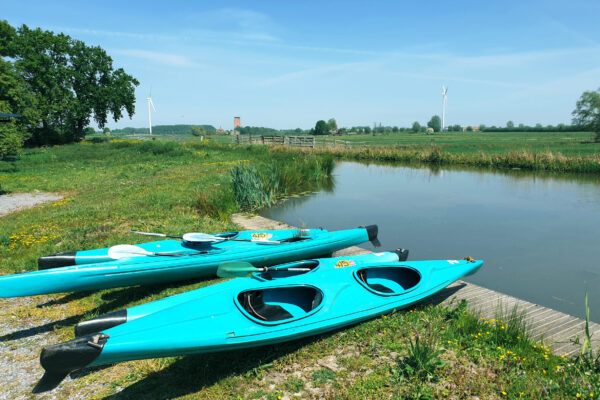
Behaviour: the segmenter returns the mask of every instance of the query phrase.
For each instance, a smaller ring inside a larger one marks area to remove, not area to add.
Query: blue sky
[[[243,125],[309,129],[319,119],[336,118],[340,126],[383,124],[409,127],[414,120],[424,123],[434,114],[441,115],[441,86],[448,86],[447,124],[478,125],[505,125],[508,120],[532,125],[570,123],[572,111],[581,92],[600,88],[600,2],[596,1],[412,1],[160,1],[51,1],[3,2],[1,16],[14,26],[22,24],[68,34],[91,45],[101,45],[114,59],[114,64],[139,79],[135,116],[107,124],[110,128],[148,125],[146,98],[150,90],[157,109],[152,125],[181,123],[208,124],[231,129],[234,116],[241,116]]]

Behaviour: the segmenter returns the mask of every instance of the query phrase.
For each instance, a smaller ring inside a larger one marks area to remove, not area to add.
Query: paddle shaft
[[[205,236],[206,242],[219,241],[226,241],[224,240],[233,241],[254,242],[263,243],[276,244],[280,244],[280,241],[258,240],[247,239],[231,238],[217,236],[206,234],[204,234]],[[183,236],[171,235],[164,234],[158,233],[147,232],[135,231],[131,230],[127,232],[143,235],[146,236],[163,237],[168,238],[183,239],[185,240]],[[191,242],[195,242],[197,241],[191,240],[186,240]],[[198,242],[203,242],[203,240],[199,240]]]
[[[266,272],[285,271],[309,271],[312,269],[308,268],[296,268],[292,267],[286,268],[276,268],[262,267],[264,268],[259,268],[257,269],[261,272]]]

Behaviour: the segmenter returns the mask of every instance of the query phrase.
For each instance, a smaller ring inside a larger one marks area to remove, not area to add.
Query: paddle
[[[217,276],[224,278],[228,278],[243,277],[255,272],[268,272],[276,269],[272,267],[264,267],[258,268],[247,262],[226,262],[219,265],[217,271]],[[277,268],[276,271],[299,271],[306,272],[312,270],[309,268],[298,268],[291,267],[287,268]]]
[[[128,231],[128,232],[147,236],[151,236],[181,239],[186,242],[196,243],[200,243],[222,241],[226,240],[231,241],[258,242],[262,243],[279,244],[283,242],[279,241],[261,240],[243,239],[222,237],[199,232],[189,233],[184,234],[181,236],[169,235],[158,233],[145,232],[135,231]]]
[[[155,252],[151,252],[137,246],[124,244],[125,245],[117,245],[109,248],[108,253],[108,257],[116,260],[122,258],[136,257],[143,256],[170,256],[174,257],[185,256],[207,253],[205,252],[200,252],[183,254],[173,253]]]

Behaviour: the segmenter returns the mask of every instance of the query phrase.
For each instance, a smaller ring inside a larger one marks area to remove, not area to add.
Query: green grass
[[[322,146],[315,149],[279,148],[279,151],[292,153],[305,152],[314,152],[346,160],[355,160],[403,163],[407,164],[416,163],[440,166],[459,166],[501,169],[517,169],[566,173],[600,173],[600,143],[578,142],[584,138],[583,134],[575,135],[575,139],[568,144],[547,138],[538,145],[531,145],[532,141],[540,139],[541,133],[530,137],[514,134],[514,142],[500,142],[499,134],[491,138],[482,137],[485,133],[476,138],[469,133],[472,142],[456,133],[444,133],[437,136],[402,134],[388,136],[364,137],[372,140],[359,145],[350,145]],[[349,136],[358,143],[360,138]],[[332,141],[332,137],[318,139]],[[384,145],[384,140],[390,140],[389,145]],[[405,144],[399,144],[402,139],[406,140]]]
[[[430,135],[424,134],[401,133],[388,135],[354,135],[331,137],[317,137],[317,143],[327,143],[332,144],[334,140],[342,146],[344,142],[348,142],[350,147],[372,146],[421,148],[435,144],[445,152],[452,154],[472,154],[482,152],[489,155],[494,155],[525,151],[533,153],[545,152],[560,153],[565,156],[589,156],[600,152],[600,143],[590,143],[590,138],[595,135],[590,132],[510,132],[500,133],[456,132],[445,132]]]
[[[479,319],[462,305],[422,306],[401,311],[332,333],[283,344],[233,352],[137,361],[81,372],[75,381],[65,383],[56,391],[58,397],[139,398],[151,393],[157,398],[244,398],[278,399],[283,396],[305,398],[495,398],[576,398],[577,393],[587,398],[600,395],[600,374],[585,363],[552,355],[546,346],[530,341],[520,314],[502,311],[492,320]],[[115,140],[111,142],[90,143],[29,150],[15,163],[0,163],[0,183],[7,192],[56,191],[66,194],[63,200],[3,217],[0,229],[0,272],[8,273],[35,269],[37,257],[54,252],[104,247],[120,243],[134,243],[144,239],[124,233],[130,229],[178,234],[191,231],[216,232],[236,229],[229,220],[230,213],[240,209],[231,181],[233,167],[252,174],[276,198],[330,184],[327,178],[332,168],[331,160],[320,155],[281,151],[257,146],[228,146],[194,142],[181,144],[156,141]],[[0,313],[0,319],[17,327],[24,320],[51,334],[56,341],[72,339],[74,323],[94,316],[218,282],[209,280],[81,293],[35,297],[34,306],[26,302]]]

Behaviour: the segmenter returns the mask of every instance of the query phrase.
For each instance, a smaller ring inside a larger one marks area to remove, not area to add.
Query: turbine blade
[[[156,109],[151,98],[149,98],[149,101],[152,106],[152,107],[154,110],[155,113],[156,111]]]

